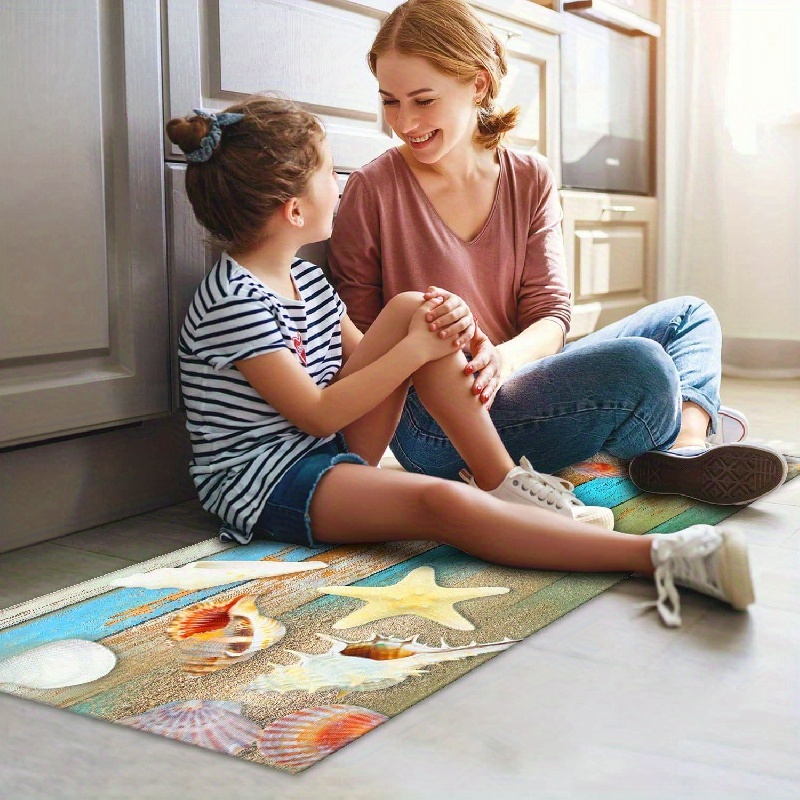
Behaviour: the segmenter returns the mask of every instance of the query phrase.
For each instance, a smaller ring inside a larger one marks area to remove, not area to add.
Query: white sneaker
[[[736,610],[742,610],[755,601],[745,540],[741,534],[718,529],[701,523],[672,534],[657,534],[652,538],[651,559],[655,569],[655,581],[658,592],[658,601],[642,605],[657,608],[663,622],[670,627],[681,626],[680,601],[675,584],[686,587],[729,603]]]
[[[586,506],[573,494],[574,484],[552,475],[536,472],[526,457],[521,457],[520,466],[512,469],[498,487],[486,493],[500,499],[512,503],[533,505],[574,519],[578,521],[599,526],[613,531],[614,519],[611,509],[602,507]],[[478,488],[469,472],[463,469],[460,473],[461,478],[472,486]]]
[[[708,436],[707,441],[713,444],[719,444],[740,442],[748,435],[749,427],[748,421],[745,415],[740,411],[727,406],[721,405],[718,414],[718,429],[715,433]]]

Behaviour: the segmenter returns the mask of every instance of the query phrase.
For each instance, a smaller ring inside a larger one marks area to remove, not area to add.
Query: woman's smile
[[[407,135],[406,137],[409,145],[415,149],[420,149],[424,148],[430,144],[438,133],[440,129],[435,129],[420,136],[415,136]]]

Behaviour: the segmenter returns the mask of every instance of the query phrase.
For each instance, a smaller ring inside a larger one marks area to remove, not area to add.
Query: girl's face
[[[391,51],[378,57],[376,67],[380,95],[383,101],[385,119],[394,131],[408,146],[417,160],[425,164],[433,164],[455,149],[474,147],[474,138],[477,128],[476,99],[484,97],[489,79],[483,71],[474,80],[464,83],[441,73],[422,57],[404,55]]]
[[[308,182],[305,192],[300,200],[303,206],[304,228],[304,238],[308,243],[322,241],[329,238],[332,230],[333,215],[339,195],[339,190],[333,166],[331,150],[328,142],[326,138],[320,141],[319,147],[322,160],[319,166]]]

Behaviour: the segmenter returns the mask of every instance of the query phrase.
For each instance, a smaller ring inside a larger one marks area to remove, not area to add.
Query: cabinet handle
[[[493,23],[489,23],[489,27],[502,34],[505,35],[505,39],[506,43],[513,38],[521,35],[519,32],[514,30],[497,25]]]
[[[602,207],[601,211],[606,212],[618,212],[623,213],[636,211],[636,207],[631,205],[613,205]]]

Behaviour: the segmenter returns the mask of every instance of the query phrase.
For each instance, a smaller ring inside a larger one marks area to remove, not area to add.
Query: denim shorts
[[[332,467],[339,463],[368,464],[362,457],[348,451],[342,433],[337,433],[334,439],[315,448],[292,465],[272,490],[266,505],[253,529],[253,539],[267,539],[311,547],[322,546],[314,541],[309,510],[314,491],[320,479]]]

